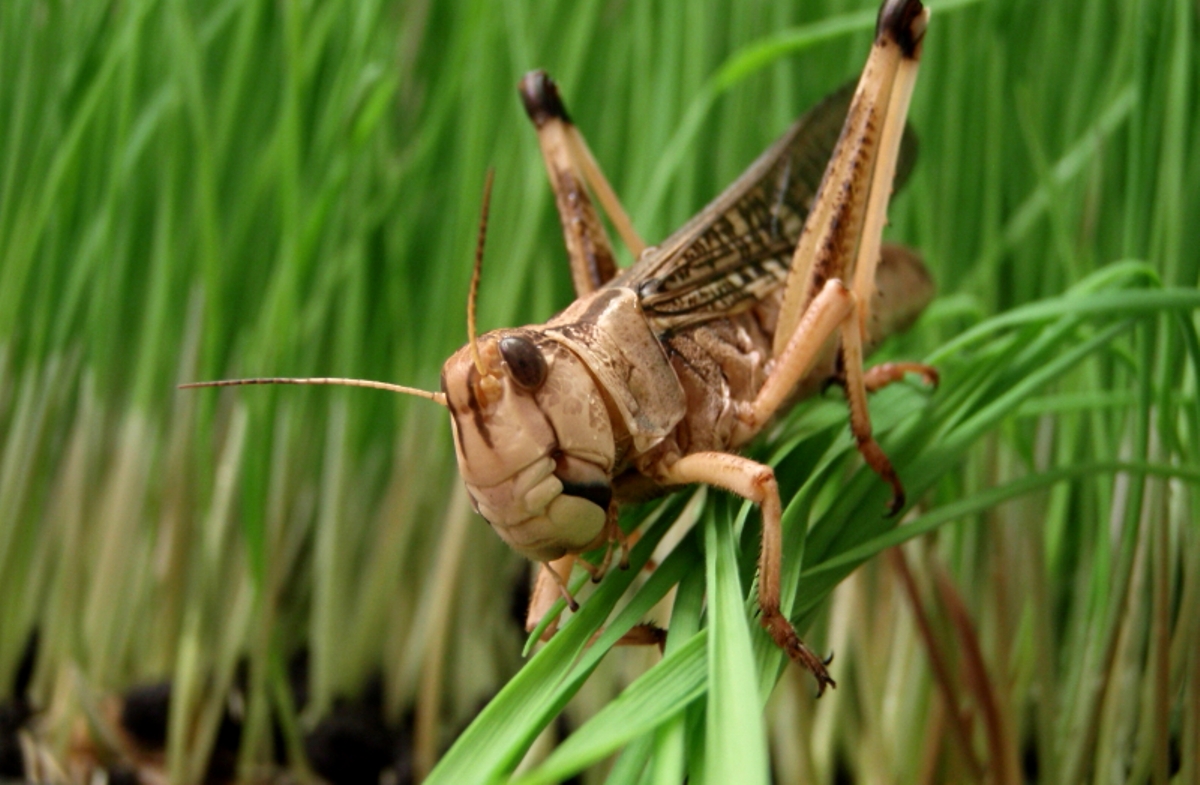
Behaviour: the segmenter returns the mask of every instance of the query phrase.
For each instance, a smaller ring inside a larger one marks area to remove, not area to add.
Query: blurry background
[[[546,67],[644,238],[656,242],[701,207],[807,106],[858,73],[871,41],[872,2],[505,2],[169,0],[8,0],[0,5],[0,685],[19,687],[43,754],[58,761],[121,758],[110,698],[135,686],[173,680],[166,764],[174,782],[201,779],[232,693],[243,732],[233,748],[244,775],[297,748],[336,704],[372,693],[375,713],[425,769],[520,666],[523,634],[513,616],[528,569],[469,511],[459,487],[445,414],[428,402],[364,390],[296,387],[177,392],[180,381],[241,376],[354,376],[436,388],[441,361],[465,340],[465,303],[485,169],[497,168],[479,312],[481,329],[543,321],[572,299],[565,253],[540,157],[514,88],[525,70]],[[585,729],[564,777],[631,741],[614,781],[718,781],[722,765],[739,762],[744,780],[858,782],[1115,779],[1196,781],[1199,735],[1196,337],[1200,193],[1195,5],[1184,0],[963,2],[936,2],[911,117],[921,141],[919,167],[891,210],[890,237],[922,250],[943,295],[894,355],[938,361],[945,383],[933,397],[911,385],[880,396],[878,419],[926,530],[959,522],[859,572],[826,606],[818,603],[852,567],[883,548],[888,522],[817,528],[840,494],[806,485],[788,520],[826,533],[804,553],[805,573],[829,561],[825,584],[801,595],[816,641],[837,651],[838,690],[814,705],[810,678],[791,667],[768,705],[766,729],[716,708],[727,694],[759,695],[714,672],[723,643],[744,654],[745,630],[708,639],[706,687],[639,717],[659,718],[614,744]],[[854,466],[837,393],[799,412],[764,456],[792,468],[790,490],[812,476],[837,489]],[[578,727],[659,656],[621,650],[601,665],[558,729]],[[693,537],[741,558],[734,599],[751,591],[754,530],[739,550],[720,534],[739,506],[719,503]],[[463,782],[508,771],[555,710],[509,720],[517,739]],[[850,488],[871,489],[866,508],[881,509],[884,490],[860,473]],[[723,563],[693,547],[689,563],[713,577]],[[28,679],[16,676],[34,630],[39,642]],[[761,660],[764,701],[780,664]]]

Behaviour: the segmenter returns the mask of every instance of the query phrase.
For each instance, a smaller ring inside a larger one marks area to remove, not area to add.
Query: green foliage
[[[1164,782],[1177,753],[1183,782],[1198,778],[1200,571],[1196,295],[1200,170],[1195,9],[1187,2],[935,2],[911,116],[921,141],[921,163],[891,210],[890,238],[921,249],[943,292],[911,334],[884,349],[889,357],[929,358],[944,375],[937,392],[897,384],[872,399],[875,425],[914,502],[902,526],[882,516],[888,489],[857,460],[836,393],[801,405],[753,454],[775,466],[785,493],[785,607],[818,649],[835,649],[838,690],[814,704],[811,680],[783,660],[753,619],[758,513],[714,493],[628,511],[626,526],[648,519],[629,572],[613,571],[523,668],[507,595],[524,568],[471,513],[456,477],[444,414],[425,402],[363,390],[279,388],[177,393],[178,382],[234,376],[344,375],[436,387],[439,363],[464,341],[466,292],[485,170],[497,168],[479,315],[483,329],[543,320],[571,299],[565,254],[535,140],[512,88],[526,69],[546,67],[644,237],[658,240],[702,206],[803,109],[858,72],[869,45],[873,3],[356,2],[10,0],[0,5],[0,660],[5,683],[35,626],[42,642],[33,688],[46,748],[61,757],[78,716],[103,726],[102,696],[157,677],[175,682],[168,766],[174,782],[199,780],[231,688],[246,694],[245,774],[271,760],[271,716],[283,717],[289,747],[327,708],[381,670],[391,717],[415,706],[420,764],[445,751],[432,782],[484,782],[511,777],[537,737],[564,709],[578,729],[546,757],[531,756],[517,781],[554,782],[587,768],[595,781],[651,783],[833,780],[837,771],[898,781],[1020,780],[1022,760],[1036,759],[1042,782],[1074,782],[1117,770],[1127,780]],[[607,649],[662,600],[672,608],[665,656]],[[309,705],[297,715],[287,690],[286,661],[299,648],[310,652]],[[644,577],[637,569],[688,522],[696,526]]]

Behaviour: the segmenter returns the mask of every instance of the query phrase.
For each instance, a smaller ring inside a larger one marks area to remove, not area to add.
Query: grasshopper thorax
[[[481,336],[477,341],[478,365],[468,345],[454,354],[443,366],[442,383],[450,413],[459,468],[475,508],[515,550],[531,559],[545,561],[600,543],[612,496],[611,476],[615,459],[615,443],[610,413],[598,386],[584,364],[567,348],[535,329],[502,329]]]

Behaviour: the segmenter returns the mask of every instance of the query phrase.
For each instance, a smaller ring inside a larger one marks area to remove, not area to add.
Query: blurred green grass
[[[169,767],[175,782],[197,778],[240,659],[249,660],[245,772],[266,760],[286,657],[307,646],[312,666],[302,728],[380,669],[393,715],[415,705],[421,750],[442,749],[520,664],[507,595],[524,567],[470,514],[458,488],[445,422],[428,404],[360,390],[250,389],[219,394],[175,392],[178,381],[248,375],[347,375],[435,387],[441,361],[464,340],[466,291],[485,169],[497,167],[480,309],[481,328],[542,321],[571,298],[562,242],[539,155],[513,87],[526,69],[546,67],[645,238],[663,238],[730,180],[804,108],[858,72],[870,40],[872,3],[362,2],[353,5],[229,0],[70,3],[15,0],[0,5],[0,676],[11,673],[34,626],[43,639],[34,685],[49,747],[63,750],[73,717],[96,714],[100,696],[155,677],[176,680]],[[939,533],[907,551],[934,635],[921,638],[892,570],[873,562],[820,612],[829,590],[887,539],[880,484],[854,467],[836,399],[804,406],[758,454],[772,459],[790,493],[789,582],[801,617],[836,651],[840,690],[814,707],[801,676],[785,668],[762,729],[709,709],[733,695],[768,697],[780,664],[750,624],[756,668],[729,625],[731,602],[751,590],[754,528],[724,501],[703,509],[701,531],[677,558],[680,575],[707,565],[723,631],[704,640],[703,582],[687,581],[676,596],[668,662],[631,687],[635,716],[598,717],[538,777],[564,776],[630,742],[613,770],[614,781],[675,782],[770,748],[776,781],[831,781],[839,766],[865,781],[885,771],[901,781],[949,781],[981,767],[1007,782],[1031,748],[1047,782],[1116,769],[1159,782],[1175,754],[1198,776],[1197,584],[1195,291],[1200,208],[1195,7],[1181,0],[1117,4],[936,1],[912,115],[923,146],[915,177],[891,210],[890,236],[923,251],[943,296],[892,355],[936,357],[946,379],[935,397],[890,390],[873,405],[888,448],[910,488],[924,492],[916,528]],[[573,621],[489,709],[512,737],[452,752],[439,777],[504,774],[597,665],[570,711],[581,722],[645,669],[645,653],[572,661],[591,633]],[[970,609],[991,681],[968,678],[964,631],[951,622],[952,584]],[[927,650],[938,642],[950,654],[947,678],[931,674]],[[620,593],[613,584],[588,620],[598,628]],[[969,728],[963,747],[942,738],[958,721]],[[982,321],[1041,300],[1040,310]],[[705,670],[732,657],[739,673]],[[666,592],[665,577],[638,591]]]

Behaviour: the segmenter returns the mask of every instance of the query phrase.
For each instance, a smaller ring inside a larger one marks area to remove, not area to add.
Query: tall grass
[[[553,782],[587,768],[592,782],[741,782],[1022,780],[1168,781],[1200,779],[1200,564],[1196,306],[1200,202],[1195,9],[1189,2],[929,2],[934,11],[911,119],[921,139],[921,163],[891,210],[890,237],[922,250],[943,292],[914,331],[885,351],[934,361],[944,374],[937,393],[897,385],[872,400],[875,423],[915,502],[901,527],[882,517],[887,488],[857,463],[837,395],[803,405],[753,454],[776,465],[787,499],[786,606],[817,646],[834,652],[839,689],[815,704],[807,675],[785,665],[751,616],[758,514],[716,493],[629,512],[650,520],[633,562],[658,561],[653,573],[614,571],[528,663],[507,607],[525,568],[471,513],[458,484],[444,416],[426,403],[367,391],[293,388],[177,393],[178,381],[248,375],[346,375],[435,387],[441,360],[463,342],[467,280],[485,169],[497,169],[479,316],[483,328],[541,321],[571,300],[565,255],[535,140],[514,94],[516,79],[533,66],[549,70],[643,236],[661,239],[736,175],[801,110],[857,73],[869,45],[874,3],[460,2],[257,3],[246,0],[7,1],[0,8],[0,678],[13,672],[31,630],[42,639],[33,687],[42,744],[63,759],[81,717],[103,728],[107,695],[155,678],[174,681],[167,765],[174,782],[199,780],[231,689],[247,696],[241,770],[249,777],[271,761],[273,716],[282,718],[288,747],[335,703],[381,671],[390,715],[414,709],[419,762],[439,783],[506,779],[562,710],[579,729],[552,752],[525,760],[521,782]],[[665,656],[607,648],[659,603],[671,608]],[[309,650],[308,705],[296,716],[287,689],[287,660],[301,648]],[[659,539],[679,539],[680,516],[696,524],[672,549],[652,554]]]

